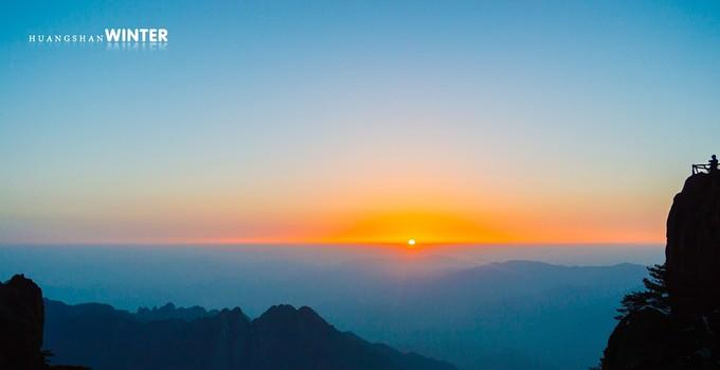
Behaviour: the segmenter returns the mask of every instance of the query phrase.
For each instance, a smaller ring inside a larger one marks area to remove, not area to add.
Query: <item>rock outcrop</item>
[[[35,283],[21,275],[15,275],[5,283],[0,283],[0,369],[41,369],[45,367],[44,357],[41,351],[43,340],[44,308],[41,290]]]
[[[716,173],[711,174],[699,173],[688,178],[681,192],[676,195],[667,220],[666,264],[668,272],[668,287],[674,309],[679,313],[694,314],[708,312],[720,307],[720,174]]]
[[[88,370],[84,367],[60,365],[51,366],[47,364],[46,358],[52,354],[48,351],[43,351],[44,313],[44,304],[41,289],[31,280],[26,278],[22,275],[15,275],[5,283],[0,283],[0,370]]]
[[[701,370],[720,369],[720,172],[698,173],[688,178],[681,192],[675,196],[667,221],[666,263],[651,270],[655,273],[652,279],[646,279],[645,284],[648,290],[628,295],[623,302],[620,320],[610,337],[600,367],[606,370]]]

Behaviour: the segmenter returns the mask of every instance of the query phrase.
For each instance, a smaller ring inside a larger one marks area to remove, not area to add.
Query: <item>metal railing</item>
[[[712,169],[713,170],[716,171],[719,169],[715,168],[714,170],[710,164],[692,164],[692,174],[705,173],[710,173]]]

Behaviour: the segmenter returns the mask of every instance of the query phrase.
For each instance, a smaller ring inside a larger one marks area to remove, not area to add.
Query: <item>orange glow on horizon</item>
[[[559,212],[543,217],[521,212],[489,212],[485,214],[465,212],[461,210],[432,211],[422,210],[402,210],[346,213],[331,212],[316,214],[297,214],[287,218],[259,217],[255,219],[239,219],[230,213],[223,214],[221,218],[209,217],[198,218],[191,223],[172,224],[150,229],[143,235],[124,232],[115,236],[78,240],[67,238],[55,238],[53,244],[145,244],[170,245],[174,244],[219,245],[243,244],[264,245],[346,245],[391,246],[406,249],[422,249],[444,245],[470,245],[613,244],[618,243],[651,244],[664,243],[663,222],[659,219],[643,224],[629,225],[626,219],[569,217]],[[410,243],[411,239],[416,241],[414,246]]]
[[[421,240],[425,243],[440,243],[451,244],[499,242],[507,239],[503,234],[486,226],[481,222],[453,213],[445,212],[403,211],[399,212],[383,212],[371,215],[345,223],[321,241],[332,243],[402,244],[413,245],[416,241]]]

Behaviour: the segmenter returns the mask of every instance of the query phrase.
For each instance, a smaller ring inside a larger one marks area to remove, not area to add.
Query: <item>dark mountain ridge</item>
[[[109,305],[94,303],[67,305],[59,301],[43,300],[41,289],[31,280],[16,274],[6,283],[0,283],[0,370],[52,370],[87,369],[79,366],[48,365],[48,358],[54,355],[53,362],[68,363],[80,363],[101,370],[126,369],[149,369],[266,370],[321,369],[452,370],[455,366],[411,353],[403,353],[385,345],[372,344],[349,332],[340,332],[308,307],[295,308],[289,305],[273,306],[253,321],[239,308],[208,311],[201,307],[179,308],[171,304],[156,308],[140,308],[136,314],[116,309]],[[42,348],[52,348],[52,353]]]
[[[177,307],[172,303],[168,303],[160,307],[140,307],[134,317],[141,321],[152,321],[166,319],[181,319],[187,321],[191,321],[198,318],[215,316],[220,311],[216,310],[206,310],[205,308],[198,306],[194,306],[186,308],[182,307]]]
[[[94,304],[67,305],[58,301],[45,300],[47,317],[45,330],[47,343],[58,352],[58,360],[81,362],[94,368],[106,370],[121,369],[323,369],[439,369],[455,369],[452,365],[423,357],[413,353],[403,353],[384,345],[370,343],[349,332],[340,332],[308,307],[295,308],[289,305],[273,306],[253,321],[238,308],[221,310],[216,312],[194,309],[195,312],[207,312],[204,316],[188,319],[187,310],[166,305],[161,318],[149,319],[144,309],[136,313],[115,309],[108,305]]]

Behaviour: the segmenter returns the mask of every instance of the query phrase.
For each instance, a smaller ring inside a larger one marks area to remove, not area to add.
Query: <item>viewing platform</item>
[[[705,173],[710,173],[712,167],[708,164],[692,164],[692,174]]]
[[[692,164],[692,173],[693,175],[701,173],[718,173],[718,160],[716,155],[712,155],[710,159],[707,164]]]

